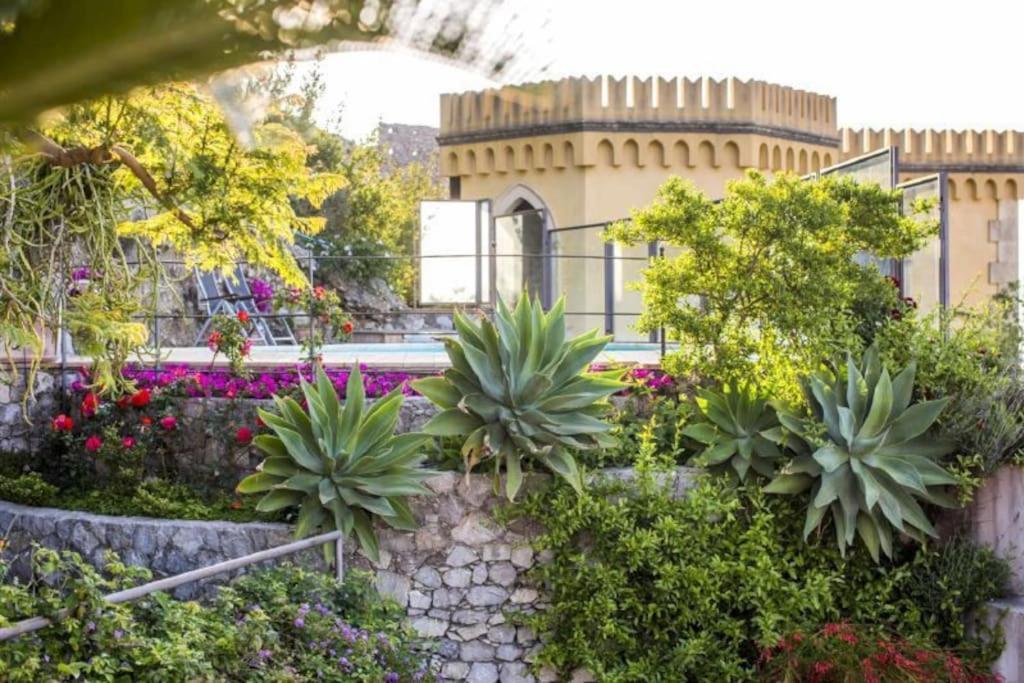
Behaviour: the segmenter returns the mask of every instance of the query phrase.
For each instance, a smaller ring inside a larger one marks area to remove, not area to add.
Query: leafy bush
[[[315,386],[301,379],[301,387],[307,407],[305,411],[295,399],[275,397],[278,414],[260,410],[259,415],[275,434],[255,437],[254,444],[268,456],[258,467],[258,472],[243,479],[237,487],[239,493],[267,493],[256,506],[259,511],[270,512],[299,506],[294,535],[300,538],[319,530],[338,529],[347,537],[354,529],[364,551],[376,562],[379,552],[371,520],[375,517],[398,529],[415,529],[417,525],[405,497],[431,493],[421,483],[433,473],[422,468],[424,435],[416,433],[393,435],[404,396],[396,390],[364,410],[363,382],[358,368],[349,377],[345,405],[340,404],[335,388],[321,367],[317,365]]]
[[[634,212],[631,221],[612,226],[608,238],[628,244],[662,241],[668,246],[668,258],[654,260],[640,283],[645,307],[637,328],[646,332],[665,327],[670,338],[681,341],[680,350],[666,358],[666,370],[681,376],[699,375],[720,382],[753,381],[780,398],[798,397],[797,376],[814,369],[821,359],[860,345],[860,334],[866,334],[854,305],[892,295],[892,288],[874,267],[859,266],[853,258],[860,252],[898,258],[914,252],[937,228],[937,223],[900,215],[897,193],[835,175],[808,182],[790,174],[776,174],[771,179],[751,170],[745,178],[729,183],[724,200],[716,203],[681,178],[667,180],[651,207]]]
[[[1019,362],[1021,334],[1016,317],[1018,300],[1015,292],[1010,292],[983,306],[942,309],[922,318],[909,317],[890,321],[879,333],[877,339],[882,358],[888,367],[897,367],[915,361],[918,367],[917,380],[919,394],[925,398],[947,398],[950,404],[940,417],[938,425],[943,436],[956,442],[954,455],[977,462],[976,471],[981,474],[992,472],[1002,464],[1018,460],[1024,447],[1024,381]]]
[[[0,475],[0,499],[21,504],[35,506],[48,506],[53,504],[58,489],[44,480],[38,473],[28,473],[12,477]]]
[[[501,465],[506,471],[506,495],[513,500],[522,482],[522,459],[538,462],[581,491],[583,482],[571,451],[613,446],[608,424],[600,419],[608,412],[607,397],[625,388],[620,369],[591,374],[585,371],[612,337],[598,336],[596,329],[567,341],[564,314],[565,301],[562,297],[549,312],[543,312],[540,301],[523,294],[513,313],[500,301],[494,323],[484,317],[475,325],[458,312],[453,316],[459,340],[443,340],[452,366],[442,376],[416,380],[411,386],[443,409],[424,426],[424,432],[439,437],[456,436],[464,438],[462,453],[468,473],[479,461],[493,461],[496,475]]]
[[[0,624],[73,606],[70,616],[54,626],[0,644],[0,678],[6,681],[107,680],[157,681],[240,680],[267,681],[307,680],[414,683],[433,676],[423,656],[415,651],[413,634],[402,622],[402,609],[379,598],[368,576],[352,571],[341,585],[327,575],[290,565],[254,571],[222,589],[210,603],[182,602],[160,592],[136,602],[113,605],[102,602],[102,595],[149,580],[146,570],[124,566],[111,554],[102,574],[75,554],[36,549],[33,564],[35,575],[27,585],[0,584]]]
[[[768,399],[749,384],[730,385],[725,384],[722,392],[698,390],[697,404],[706,420],[689,425],[682,431],[684,435],[706,445],[698,460],[713,472],[725,472],[741,481],[745,480],[750,469],[765,477],[773,477],[776,465],[784,458],[780,445],[786,441],[774,408],[769,404]]]
[[[954,654],[924,643],[914,643],[876,633],[844,622],[825,624],[820,631],[806,636],[798,630],[787,636],[774,648],[767,648],[762,652],[760,678],[766,681],[807,681],[815,683],[844,683],[882,681],[906,681],[910,683],[996,683],[999,679],[990,675],[984,668],[962,660]]]
[[[880,550],[891,558],[893,551],[893,531],[904,533],[920,542],[937,534],[917,500],[952,508],[956,505],[939,487],[958,483],[934,460],[949,451],[953,445],[926,434],[948,401],[942,399],[912,404],[915,370],[913,362],[890,381],[888,370],[882,368],[876,347],[868,348],[859,367],[848,354],[845,377],[824,369],[803,380],[812,416],[809,421],[796,414],[780,413],[779,420],[796,437],[791,444],[798,454],[765,489],[769,493],[798,494],[810,491],[804,534],[805,538],[823,525],[829,512],[841,553],[859,536],[877,562]]]
[[[963,621],[968,606],[959,604],[960,595],[971,594],[972,600],[997,598],[1002,592],[982,575],[996,559],[990,556],[960,555],[975,571],[960,571],[958,577],[970,585],[934,584],[935,594],[920,602],[921,568],[941,566],[935,550],[920,546],[899,547],[891,564],[877,565],[863,548],[853,548],[844,559],[833,544],[803,543],[800,505],[794,498],[767,496],[752,486],[734,487],[720,477],[705,477],[682,499],[675,499],[650,464],[650,449],[639,463],[637,480],[630,486],[615,481],[591,485],[581,497],[564,485],[526,498],[506,514],[532,518],[548,529],[535,545],[552,553],[552,560],[535,568],[534,577],[550,596],[551,609],[532,615],[513,616],[548,637],[538,659],[565,674],[584,666],[602,681],[751,680],[755,675],[759,650],[773,646],[797,627],[808,633],[828,622],[846,620],[889,630],[922,643],[941,637],[944,646],[989,654],[985,642],[974,646],[960,633],[943,631],[941,621]]]
[[[614,445],[603,448],[576,452],[576,457],[578,464],[594,469],[632,466],[640,456],[644,438],[651,438],[658,453],[678,464],[685,464],[695,452],[683,435],[684,426],[690,421],[694,410],[692,402],[673,396],[654,395],[629,395],[623,404],[612,411],[607,419],[611,427],[609,434],[615,441]]]

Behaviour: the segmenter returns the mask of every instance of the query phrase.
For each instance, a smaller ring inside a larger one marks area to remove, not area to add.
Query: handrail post
[[[344,577],[344,569],[343,540],[340,536],[335,543],[335,575],[336,579],[339,583],[343,581]]]

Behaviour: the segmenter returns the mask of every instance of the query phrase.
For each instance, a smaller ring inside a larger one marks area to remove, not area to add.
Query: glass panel
[[[604,243],[600,236],[601,227],[552,232],[551,243],[554,278],[552,289],[554,298],[565,295],[566,299],[566,316],[567,332],[571,337],[593,329],[604,330],[605,295],[604,284]]]
[[[903,261],[903,290],[905,295],[914,299],[917,303],[920,311],[926,313],[941,305],[941,238],[937,235],[919,250]],[[927,213],[918,217],[922,219],[940,220],[941,214],[939,177],[934,177],[905,184],[901,186],[903,190],[903,204],[902,208],[904,215],[912,215],[914,203],[922,199],[931,199],[934,203]]]
[[[859,182],[874,182],[886,189],[893,189],[895,155],[892,148],[845,162],[822,171],[822,175],[851,175]]]
[[[642,280],[642,273],[649,263],[648,245],[644,244],[630,247],[615,243],[613,252],[615,260],[613,265],[614,279],[614,336],[616,341],[649,341],[650,337],[649,333],[640,333],[635,329],[640,313],[643,309],[641,293],[636,289],[636,284]]]
[[[895,171],[895,151],[892,147],[884,150],[847,161],[822,171],[821,175],[835,175],[851,176],[857,181],[863,183],[874,183],[886,189],[892,189],[894,185]],[[856,262],[865,266],[874,263],[883,275],[895,277],[899,274],[899,264],[893,259],[880,259],[868,253],[860,253],[855,258]]]
[[[422,257],[420,272],[420,302],[430,304],[465,303],[475,303],[477,299],[477,260],[476,256],[478,203],[471,201],[423,201],[420,206],[420,253]]]
[[[480,218],[478,240],[478,261],[481,303],[491,303],[490,266],[490,222],[491,202],[482,200],[479,205]]]
[[[544,278],[544,211],[535,210],[495,217],[495,293],[510,306],[514,306],[525,289],[538,296],[543,292]]]

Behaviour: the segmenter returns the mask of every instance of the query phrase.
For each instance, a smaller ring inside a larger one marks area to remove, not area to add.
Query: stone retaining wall
[[[42,370],[35,374],[34,382],[35,386],[34,397],[27,401],[24,400],[25,386],[28,377],[26,368],[20,367],[17,378],[10,377],[10,368],[2,368],[0,376],[0,453],[26,452],[41,447],[47,433],[47,429],[39,429],[40,425],[47,426],[51,417],[57,412],[60,394],[60,371]],[[73,372],[67,372],[64,377],[68,388],[78,376]]]
[[[523,520],[499,526],[492,513],[503,501],[494,495],[492,478],[479,474],[467,478],[449,471],[426,482],[435,495],[413,499],[413,509],[421,527],[413,533],[380,528],[381,561],[372,566],[353,541],[346,546],[347,564],[375,571],[378,589],[404,606],[416,631],[437,644],[444,680],[479,683],[521,683],[538,680],[529,672],[529,660],[539,644],[531,630],[508,623],[507,611],[531,611],[546,606],[540,589],[529,581],[525,573],[544,557],[536,555],[531,543],[541,529]],[[34,540],[54,548],[75,550],[98,564],[105,549],[115,550],[128,562],[149,567],[158,576],[179,573],[288,542],[291,530],[283,524],[198,522],[112,517],[50,509],[33,508],[0,502],[0,530],[8,531],[8,552],[16,556],[15,570],[25,571],[26,550]],[[694,470],[679,468],[673,484],[680,495],[693,479]],[[546,484],[547,476],[534,475],[523,484],[526,491]],[[606,475],[629,479],[631,470],[607,470]],[[180,596],[195,595],[202,587],[182,588]],[[307,561],[316,562],[316,553],[311,551]]]
[[[177,398],[171,400],[174,414],[179,417],[176,437],[180,445],[177,450],[177,466],[184,478],[199,478],[205,481],[222,476],[234,483],[243,475],[254,470],[264,456],[255,448],[237,446],[234,435],[238,427],[247,426],[255,431],[257,412],[260,408],[275,411],[273,401],[269,399]],[[406,397],[401,408],[396,433],[403,433],[420,429],[437,410],[425,397]]]

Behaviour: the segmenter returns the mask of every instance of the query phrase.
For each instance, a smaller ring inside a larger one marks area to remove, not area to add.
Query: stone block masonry
[[[412,627],[435,647],[444,680],[478,683],[522,683],[554,680],[553,676],[535,676],[530,663],[539,646],[538,637],[527,628],[510,623],[508,612],[543,610],[547,605],[542,587],[532,584],[527,571],[546,557],[531,544],[543,529],[523,519],[502,525],[495,521],[494,511],[504,500],[494,494],[491,477],[445,472],[426,482],[434,495],[414,498],[412,506],[420,527],[411,533],[379,527],[380,561],[372,565],[352,540],[346,546],[347,565],[373,571],[379,591],[395,599],[407,611]],[[14,574],[24,573],[33,540],[51,548],[75,550],[98,566],[106,549],[115,550],[127,562],[149,567],[157,577],[175,574],[286,543],[291,539],[291,528],[282,524],[202,522],[113,517],[52,509],[34,508],[0,502],[0,529],[8,535],[8,558],[13,558]],[[694,478],[694,470],[679,468],[672,483],[680,496]],[[523,484],[526,491],[546,485],[548,477],[534,474]],[[178,597],[194,597],[209,589],[205,585],[179,588]],[[627,479],[633,474],[628,470],[606,470],[605,475]],[[319,563],[318,552],[310,552],[301,561]]]

